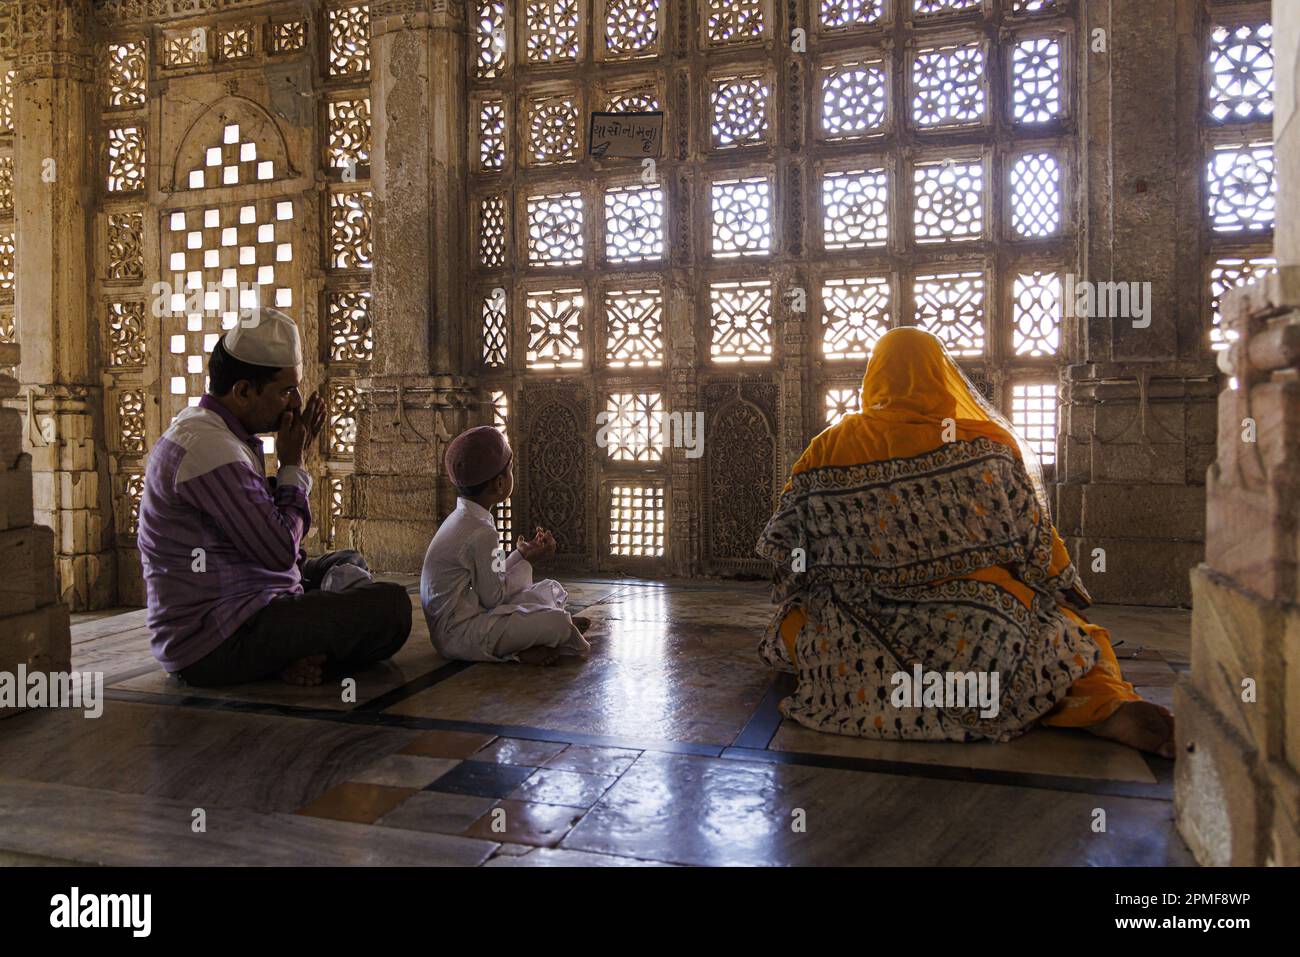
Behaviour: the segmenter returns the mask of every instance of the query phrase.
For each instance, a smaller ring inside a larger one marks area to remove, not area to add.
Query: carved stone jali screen
[[[365,371],[373,349],[369,318],[369,281],[373,259],[369,181],[369,14],[365,3],[233,5],[223,14],[185,19],[182,10],[159,24],[143,4],[105,3],[98,8],[102,212],[97,221],[96,269],[103,338],[105,400],[120,552],[130,556],[146,453],[174,415],[205,393],[207,359],[222,332],[249,318],[253,306],[279,307],[298,321],[305,345],[304,396],[318,387],[329,403],[331,418],[321,448],[326,474],[317,485],[312,547],[329,542],[347,490],[356,434],[354,376]]]
[[[471,0],[468,131],[476,357],[480,381],[519,453],[514,500],[498,515],[503,537],[546,524],[574,563],[648,573],[764,573],[752,549],[793,462],[813,434],[857,407],[860,381],[873,342],[892,325],[916,324],[938,333],[979,385],[1035,442],[1049,468],[1055,456],[1062,282],[1077,266],[1075,4],[1064,0],[526,0]],[[594,111],[664,113],[663,150],[656,156],[621,160],[587,155],[588,121]]]

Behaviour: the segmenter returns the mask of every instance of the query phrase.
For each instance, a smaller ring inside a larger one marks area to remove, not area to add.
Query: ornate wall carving
[[[525,389],[516,415],[523,419],[519,435],[524,437],[521,459],[515,469],[517,488],[513,498],[518,501],[524,520],[516,526],[519,532],[530,531],[539,525],[554,532],[558,545],[557,554],[581,560],[594,558],[594,542],[589,491],[591,476],[590,454],[583,437],[590,432],[591,412],[589,395],[582,386],[557,384]]]
[[[706,571],[716,574],[762,572],[765,564],[754,555],[754,548],[773,506],[776,494],[777,444],[776,412],[779,392],[774,384],[756,379],[709,383],[703,387],[705,418],[705,465],[701,492],[704,498],[704,525],[702,541]]]

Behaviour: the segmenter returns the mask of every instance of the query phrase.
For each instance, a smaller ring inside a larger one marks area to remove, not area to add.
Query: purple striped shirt
[[[275,481],[264,476],[262,442],[246,431],[235,416],[208,395],[195,406],[180,412],[150,453],[139,514],[138,543],[147,595],[147,618],[153,655],[168,672],[178,671],[202,659],[279,594],[301,594],[301,540],[310,527],[310,475],[297,466],[281,466]]]

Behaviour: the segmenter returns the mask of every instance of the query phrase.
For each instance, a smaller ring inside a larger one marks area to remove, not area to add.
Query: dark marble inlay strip
[[[732,743],[731,748],[754,749],[766,749],[782,723],[783,718],[778,709],[779,702],[794,692],[796,685],[795,676],[779,673],[774,678],[771,684],[743,729]]]
[[[1147,762],[1157,779],[1157,784],[1064,776],[936,764],[924,764],[820,754],[766,750],[732,746],[723,751],[721,757],[727,759],[842,769],[866,772],[987,784],[998,784],[1027,788],[1090,794],[1104,796],[1148,798],[1167,802],[1172,802],[1172,762],[1155,757]]]
[[[459,674],[476,663],[467,661],[451,661],[438,668],[419,676],[352,709],[354,713],[382,712],[416,694],[434,686]]]
[[[529,740],[710,757],[720,757],[724,746],[652,739],[643,740],[531,727],[412,716],[378,712],[340,711],[269,703],[112,689],[104,693],[109,700],[236,713],[318,720],[420,731],[430,730],[463,731]]]

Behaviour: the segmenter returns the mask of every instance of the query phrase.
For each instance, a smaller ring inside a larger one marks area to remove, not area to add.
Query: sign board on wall
[[[635,113],[618,113],[596,112],[591,114],[589,137],[589,155],[599,158],[608,157],[632,158],[657,157],[661,150],[664,115],[662,111]]]

